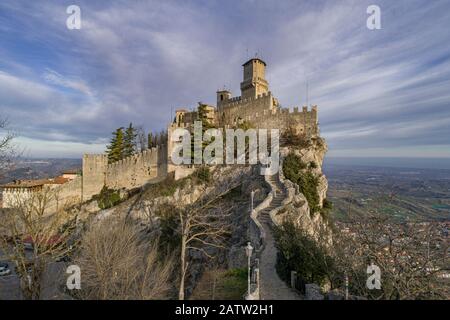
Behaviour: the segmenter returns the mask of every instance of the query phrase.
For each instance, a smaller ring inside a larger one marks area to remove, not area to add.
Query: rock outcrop
[[[292,221],[301,229],[318,240],[319,236],[327,243],[331,244],[332,239],[331,232],[328,223],[320,212],[313,213],[307,200],[304,194],[301,193],[298,186],[284,177],[282,170],[280,170],[280,180],[288,191],[288,196],[283,203],[284,206],[277,212],[274,218],[276,224],[281,224],[286,218]],[[307,146],[302,148],[296,147],[284,147],[281,151],[282,158],[285,158],[288,154],[292,153],[298,156],[304,164],[308,164],[308,169],[317,179],[317,191],[319,198],[319,207],[322,208],[328,189],[328,182],[322,171],[322,166],[325,155],[328,149],[325,141],[321,138],[314,138]]]

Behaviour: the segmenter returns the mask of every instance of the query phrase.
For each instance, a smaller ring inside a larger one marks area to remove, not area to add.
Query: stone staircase
[[[271,202],[268,207],[263,210],[258,214],[258,218],[264,229],[266,237],[264,249],[261,254],[260,269],[260,296],[262,300],[301,300],[302,298],[299,294],[287,286],[287,284],[280,279],[276,272],[277,250],[275,246],[275,241],[273,235],[273,223],[270,216],[271,211],[281,206],[283,201],[287,195],[279,179],[277,174],[272,176],[268,176],[267,180],[275,193]]]
[[[281,206],[283,201],[286,197],[286,194],[282,186],[277,177],[277,175],[273,175],[268,177],[268,180],[272,187],[272,190],[275,191],[275,195],[274,195],[269,207],[268,207],[259,213],[258,220],[263,224],[267,224],[271,226],[272,222],[270,216],[270,212],[274,209]]]

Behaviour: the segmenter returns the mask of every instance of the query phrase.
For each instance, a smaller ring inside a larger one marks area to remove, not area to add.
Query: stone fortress
[[[223,128],[232,128],[243,122],[251,123],[252,127],[266,129],[278,129],[282,132],[288,129],[294,130],[298,134],[302,134],[313,137],[319,135],[318,114],[317,106],[313,106],[309,111],[305,105],[300,111],[298,107],[291,109],[281,107],[278,101],[269,90],[269,85],[265,77],[266,62],[258,58],[252,58],[243,64],[243,80],[240,85],[241,91],[241,96],[233,97],[230,91],[224,90],[217,91],[217,106],[206,105],[207,116],[211,123]],[[174,120],[168,127],[168,141],[160,146],[150,149],[114,163],[109,163],[106,154],[95,155],[89,154],[83,155],[82,174],[66,183],[59,186],[61,201],[69,201],[77,203],[87,201],[100,192],[103,187],[114,189],[132,189],[163,180],[170,173],[174,172],[176,178],[184,175],[175,174],[178,168],[171,164],[170,158],[171,142],[171,132],[177,128],[190,128],[198,117],[198,112],[180,109],[175,112]],[[3,188],[3,195],[7,197],[11,191],[17,192],[17,185],[10,188],[6,184]]]
[[[212,122],[220,127],[232,127],[244,121],[250,122],[255,128],[274,129],[286,130],[287,128],[291,128],[298,134],[304,134],[310,136],[319,135],[318,114],[317,106],[313,106],[310,111],[305,105],[300,111],[298,107],[294,107],[292,112],[289,108],[282,108],[277,100],[269,90],[269,85],[265,77],[266,62],[258,58],[253,58],[243,64],[243,81],[240,85],[241,89],[241,96],[233,97],[231,92],[226,90],[217,91],[217,107],[207,105],[208,115]],[[169,126],[169,130],[178,127],[188,127],[192,125],[197,118],[197,112],[189,112],[184,109],[180,109],[176,111],[174,122]]]

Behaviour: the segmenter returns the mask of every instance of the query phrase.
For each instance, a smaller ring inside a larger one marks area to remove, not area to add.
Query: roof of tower
[[[258,58],[251,58],[251,59],[244,63],[242,66],[244,66],[255,60],[259,61],[265,65],[266,67],[267,65],[262,59]]]

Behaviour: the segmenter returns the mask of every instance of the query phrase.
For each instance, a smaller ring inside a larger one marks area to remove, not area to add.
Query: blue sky
[[[79,157],[84,153],[102,152],[113,130],[132,122],[147,129],[160,130],[166,126],[174,109],[182,107],[192,108],[200,101],[215,104],[215,91],[225,85],[238,96],[242,76],[241,64],[256,52],[268,63],[267,76],[272,91],[284,107],[300,106],[306,103],[305,84],[308,79],[310,89],[309,102],[318,105],[322,135],[328,140],[330,156],[389,157],[450,157],[450,0],[418,1],[413,0],[391,1],[288,1],[198,1],[15,1],[0,2],[0,116],[9,118],[11,125],[20,135],[16,142],[31,157]],[[82,30],[66,29],[66,7],[73,4],[81,6]],[[370,30],[366,28],[367,6],[375,4],[381,8],[382,30]]]

